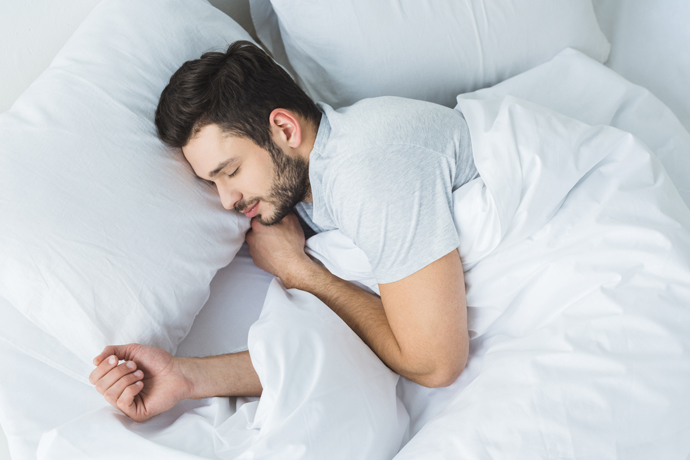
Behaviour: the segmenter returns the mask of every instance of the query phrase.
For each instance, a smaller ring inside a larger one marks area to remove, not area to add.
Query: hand
[[[91,373],[89,380],[108,402],[136,422],[143,422],[174,407],[179,401],[188,397],[191,393],[191,383],[184,373],[179,359],[161,349],[137,344],[119,346],[108,346],[92,362],[98,367]],[[118,359],[127,361],[118,366]]]
[[[256,266],[280,278],[286,288],[294,287],[299,284],[299,279],[305,275],[307,267],[315,263],[304,252],[305,240],[304,233],[295,214],[289,214],[278,223],[270,226],[264,226],[254,217],[251,222],[251,229],[247,232],[246,237],[250,253]]]

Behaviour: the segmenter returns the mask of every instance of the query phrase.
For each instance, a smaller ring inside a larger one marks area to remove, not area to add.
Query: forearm
[[[258,376],[251,362],[249,351],[202,358],[177,358],[183,372],[190,383],[190,389],[187,399],[199,399],[218,396],[260,396],[262,392],[262,386]]]
[[[381,299],[377,296],[347,281],[341,279],[332,274],[325,268],[314,263],[307,266],[304,271],[288,283],[285,287],[294,287],[311,293],[321,300],[335,312],[377,355],[387,366],[397,373],[419,383],[424,383],[424,376],[432,372],[431,363],[412,359],[412,357],[403,353],[388,320]]]

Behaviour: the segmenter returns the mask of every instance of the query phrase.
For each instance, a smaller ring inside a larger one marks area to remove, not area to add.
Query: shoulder
[[[340,115],[341,121],[349,126],[357,127],[360,131],[377,132],[381,136],[380,127],[389,127],[389,129],[404,129],[412,125],[426,124],[446,120],[452,122],[463,116],[458,111],[430,102],[391,96],[370,98],[359,101],[351,106],[338,109],[336,113]]]
[[[338,157],[343,154],[363,156],[375,149],[384,150],[402,149],[403,144],[421,150],[430,150],[445,156],[454,156],[466,135],[466,123],[461,113],[440,105],[428,102],[396,97],[379,97],[363,100],[351,106],[334,111],[329,111],[328,119],[332,127],[331,147],[338,152]]]

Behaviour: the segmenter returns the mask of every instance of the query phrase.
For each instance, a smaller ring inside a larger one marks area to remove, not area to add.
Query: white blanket
[[[426,390],[403,380],[397,390],[408,411],[396,399],[396,378],[331,311],[311,295],[283,288],[277,280],[270,286],[261,319],[251,329],[249,350],[265,391],[260,401],[216,399],[187,402],[146,424],[136,425],[109,408],[89,413],[45,434],[41,442],[38,458],[214,458],[365,459],[392,458],[407,438],[409,411],[413,437],[395,459],[468,458],[686,458],[690,452],[690,307],[690,213],[659,161],[636,137],[613,128],[589,126],[527,102],[508,97],[489,101],[459,100],[460,107],[469,123],[477,168],[482,176],[454,193],[454,208],[466,278],[471,344],[471,360],[458,382],[448,389]],[[309,240],[310,251],[336,274],[376,289],[365,256],[339,232],[327,232]]]
[[[657,158],[634,136],[610,127],[592,127],[509,96],[501,101],[458,100],[470,126],[475,158],[481,177],[454,193],[454,211],[460,238],[460,253],[466,270],[467,298],[472,349],[470,365],[473,380],[413,438],[395,459],[466,458],[498,458],[510,451],[512,458],[686,458],[690,450],[690,333],[690,213]],[[362,257],[337,231],[310,239],[315,252],[328,258],[327,266],[342,276],[373,287]]]
[[[590,127],[507,97],[499,109],[491,102],[460,101],[459,105],[469,121],[481,179],[456,195],[455,208],[461,238],[460,252],[466,262],[470,330],[482,363],[477,378],[419,433],[397,458],[491,458],[510,451],[513,458],[686,458],[690,450],[690,397],[687,391],[690,380],[690,214],[656,157],[634,136],[608,127]]]

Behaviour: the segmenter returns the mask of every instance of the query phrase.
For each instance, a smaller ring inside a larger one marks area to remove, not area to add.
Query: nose
[[[217,185],[217,189],[223,206],[225,209],[229,210],[233,209],[242,197],[241,193],[233,190],[229,190],[228,188],[221,185]]]

